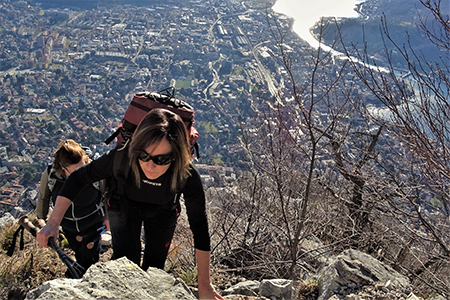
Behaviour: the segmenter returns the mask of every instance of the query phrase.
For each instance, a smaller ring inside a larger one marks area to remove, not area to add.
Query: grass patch
[[[20,251],[19,240],[20,234],[17,238],[15,250],[11,258],[6,254],[12,243],[13,235],[19,226],[18,223],[10,226],[5,226],[0,232],[0,299],[16,299],[18,300],[25,299],[27,293],[45,282],[57,278],[63,278],[66,267],[58,257],[56,252],[48,248],[43,248],[39,247],[35,238],[27,231],[24,232],[24,249]]]
[[[299,285],[297,289],[296,295],[296,299],[301,300],[313,300],[317,299],[319,294],[319,290],[320,278],[310,277],[312,278],[308,278]]]
[[[178,89],[184,88],[185,89],[189,89],[191,86],[191,80],[176,80],[175,88],[176,87]]]

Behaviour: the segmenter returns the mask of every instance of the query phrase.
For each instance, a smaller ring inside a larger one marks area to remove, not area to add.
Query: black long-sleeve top
[[[76,196],[75,202],[68,208],[62,220],[61,225],[64,231],[77,232],[81,232],[97,224],[101,223],[104,219],[103,212],[99,206],[101,198],[101,192],[91,184],[89,184],[78,190],[74,196]],[[50,168],[46,168],[41,177],[38,200],[37,201],[36,214],[38,218],[45,220],[49,211],[50,203],[50,199],[55,205],[55,201],[65,181],[65,179],[60,171],[56,171]],[[51,191],[48,183],[50,178],[55,180]]]
[[[210,238],[208,230],[208,224],[205,203],[205,196],[200,175],[195,167],[191,165],[191,174],[182,188],[180,192],[183,196],[187,212],[188,219],[194,239],[194,245],[197,250],[210,251]],[[124,186],[124,196],[126,200],[139,203],[146,203],[146,209],[156,211],[172,207],[176,194],[170,191],[170,182],[171,168],[167,172],[155,180],[149,180],[141,170],[141,184],[140,188],[136,185],[135,178],[131,171]],[[106,178],[108,182],[115,182],[113,168],[114,160],[114,156],[117,150],[113,149],[96,160],[77,169],[69,176],[59,194],[74,202],[74,197],[83,186]],[[122,159],[129,159],[126,155]]]

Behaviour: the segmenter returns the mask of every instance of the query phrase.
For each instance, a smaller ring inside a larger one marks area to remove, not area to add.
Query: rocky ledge
[[[394,300],[412,300],[421,299],[413,293],[409,280],[404,276],[370,256],[355,250],[348,250],[329,260],[331,262],[321,270],[316,291],[306,296],[298,294],[298,282],[284,279],[277,279],[257,281],[243,281],[220,292],[228,300],[269,300],[308,299],[357,300],[361,299]],[[187,286],[184,282],[159,269],[151,268],[146,272],[132,262],[125,258],[104,262],[100,262],[90,267],[82,279],[70,279],[62,278],[49,281],[30,291],[27,295],[26,300],[43,299],[127,299],[170,300],[174,299],[193,300],[197,299],[196,290]],[[446,300],[442,295],[431,299],[438,300]]]

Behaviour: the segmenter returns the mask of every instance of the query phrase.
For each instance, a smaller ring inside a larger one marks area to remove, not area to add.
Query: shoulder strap
[[[106,194],[106,190],[107,184],[106,186],[106,181],[107,180],[103,179],[102,180],[95,182],[92,184],[96,190],[97,189],[100,193],[101,195],[105,195]]]
[[[174,209],[177,208],[179,209],[180,207],[180,200],[183,188],[184,188],[187,182],[188,178],[186,176],[177,186],[177,190],[175,194],[172,208]]]
[[[119,148],[116,152],[114,157],[113,166],[113,174],[117,181],[117,192],[121,197],[124,193],[124,187],[127,181],[128,177],[129,170],[128,155],[128,146],[130,139],[128,139],[123,147]]]
[[[54,176],[55,171],[53,170],[52,165],[49,165],[47,168],[48,181],[47,184],[50,191],[51,192],[52,192],[57,180]]]
[[[99,190],[103,196],[104,195],[106,194],[106,181],[107,180],[103,179],[99,181]]]
[[[88,157],[90,158],[88,159],[92,159],[94,155],[89,147],[80,145],[80,146]]]

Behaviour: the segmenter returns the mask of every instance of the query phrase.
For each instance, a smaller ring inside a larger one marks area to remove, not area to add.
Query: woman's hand
[[[51,236],[52,237],[56,240],[59,236],[59,225],[57,225],[47,224],[37,232],[36,236],[39,246],[44,247],[48,247],[48,240]]]
[[[214,289],[211,284],[201,284],[200,281],[198,287],[199,299],[202,300],[224,300]]]
[[[39,246],[44,247],[48,247],[48,239],[53,236],[55,240],[59,237],[59,227],[65,213],[71,204],[72,202],[67,198],[62,196],[58,196],[55,202],[54,208],[46,224],[42,229],[38,231],[36,237],[38,241]]]
[[[196,249],[196,254],[198,277],[198,287],[199,299],[204,300],[224,300],[214,289],[211,283],[209,270],[210,264],[210,251],[204,251]]]

